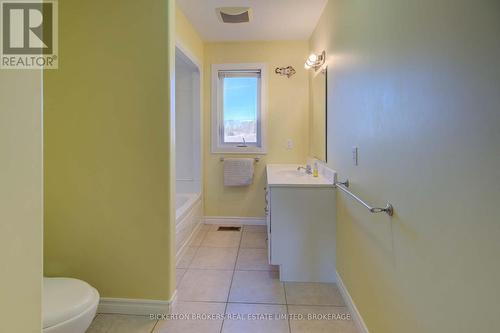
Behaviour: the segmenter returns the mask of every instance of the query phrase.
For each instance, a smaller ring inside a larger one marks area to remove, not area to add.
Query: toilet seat
[[[49,332],[56,331],[55,329],[70,324],[74,321],[88,321],[87,328],[93,318],[99,301],[99,295],[97,290],[84,281],[70,278],[43,278],[43,302],[42,306],[43,312],[43,326],[44,332]],[[63,331],[58,329],[57,331]]]

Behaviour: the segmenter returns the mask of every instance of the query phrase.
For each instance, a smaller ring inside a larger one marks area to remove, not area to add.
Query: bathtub
[[[197,230],[201,224],[202,216],[202,212],[201,195],[198,193],[184,193],[176,195],[176,253],[179,255],[192,236]]]

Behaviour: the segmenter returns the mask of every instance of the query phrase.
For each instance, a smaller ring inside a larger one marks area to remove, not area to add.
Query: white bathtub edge
[[[186,203],[179,208],[182,210],[176,220],[175,229],[176,241],[175,239],[176,257],[176,261],[178,261],[187,248],[187,246],[191,240],[198,232],[203,220],[203,211],[201,195],[197,193],[195,194],[188,194],[190,197]]]

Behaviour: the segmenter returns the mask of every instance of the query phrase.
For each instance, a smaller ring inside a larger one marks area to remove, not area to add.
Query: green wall
[[[45,240],[44,268],[46,276],[68,276],[83,279],[96,287],[104,297],[158,299],[170,299],[174,289],[173,237],[170,176],[172,172],[171,140],[170,81],[172,74],[172,25],[174,10],[173,1],[73,1],[59,1],[59,69],[45,72],[44,80],[45,218]]]

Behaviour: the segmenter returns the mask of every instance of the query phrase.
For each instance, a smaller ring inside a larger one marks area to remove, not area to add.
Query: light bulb
[[[316,54],[312,54],[308,57],[308,61],[311,63],[316,63],[316,62],[318,58]]]

